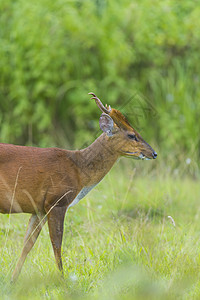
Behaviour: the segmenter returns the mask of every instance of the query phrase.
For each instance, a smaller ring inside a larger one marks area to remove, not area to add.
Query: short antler
[[[106,106],[106,107],[105,107],[97,96],[92,92],[91,92],[87,94],[94,96],[90,99],[94,99],[97,105],[100,109],[101,111],[107,114],[110,114],[111,110],[111,109],[110,105],[107,110],[107,104]]]
[[[128,122],[123,114],[118,110],[106,105],[104,106],[94,93],[89,93],[96,102],[97,106],[104,112],[100,118],[100,127],[103,132],[91,145],[81,150],[69,150],[57,148],[34,148],[26,146],[18,146],[0,143],[0,213],[10,214],[13,213],[30,213],[31,215],[24,241],[24,246],[21,254],[12,276],[12,281],[16,280],[20,272],[25,260],[35,243],[46,221],[48,221],[49,232],[57,266],[63,272],[62,264],[61,249],[63,233],[64,219],[66,211],[80,201],[90,190],[96,186],[109,171],[117,159],[121,156],[125,156],[140,159],[156,159],[157,153],[142,138]],[[11,202],[9,188],[17,185],[17,189],[14,190],[14,194]]]

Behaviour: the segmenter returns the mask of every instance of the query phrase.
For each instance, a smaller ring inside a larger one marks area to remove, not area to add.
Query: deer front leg
[[[63,226],[66,209],[65,207],[54,207],[48,214],[48,224],[50,237],[52,245],[54,252],[56,263],[60,271],[63,273],[62,259],[61,256],[61,249],[63,234]]]
[[[20,257],[12,275],[12,281],[15,281],[18,277],[19,275],[25,260],[28,254],[34,245],[40,233],[42,228],[46,221],[46,217],[42,216],[40,217],[37,215],[32,215],[29,220],[29,221],[26,233],[24,240],[24,246]]]

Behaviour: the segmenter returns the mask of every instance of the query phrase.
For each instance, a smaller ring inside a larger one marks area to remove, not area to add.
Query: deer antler
[[[97,105],[100,109],[101,111],[107,114],[110,114],[111,110],[111,109],[110,105],[107,110],[107,104],[106,106],[106,107],[105,107],[97,96],[92,92],[91,92],[87,94],[94,96],[90,99],[94,99]]]

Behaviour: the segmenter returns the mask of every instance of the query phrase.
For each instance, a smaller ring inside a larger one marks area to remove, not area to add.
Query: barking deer
[[[12,276],[13,282],[17,279],[26,258],[36,241],[45,222],[48,222],[49,233],[55,257],[56,263],[60,271],[63,271],[61,252],[61,248],[63,233],[63,224],[66,211],[80,201],[92,188],[96,186],[109,171],[113,165],[120,156],[124,156],[139,159],[156,159],[157,153],[144,140],[141,136],[129,123],[123,114],[119,111],[108,106],[104,106],[100,100],[95,94],[89,93],[95,101],[102,113],[99,120],[100,129],[104,132],[88,147],[81,150],[72,151],[56,148],[40,148],[7,144],[0,144],[0,212],[5,214],[20,213],[27,213],[31,214],[24,240],[24,246],[22,252]]]

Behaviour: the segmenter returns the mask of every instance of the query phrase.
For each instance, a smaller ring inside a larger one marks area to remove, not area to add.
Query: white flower
[[[189,158],[186,159],[186,163],[188,166],[191,162],[191,159]]]
[[[72,282],[76,282],[78,279],[77,275],[75,273],[71,273],[73,274],[70,274],[70,278]]]

